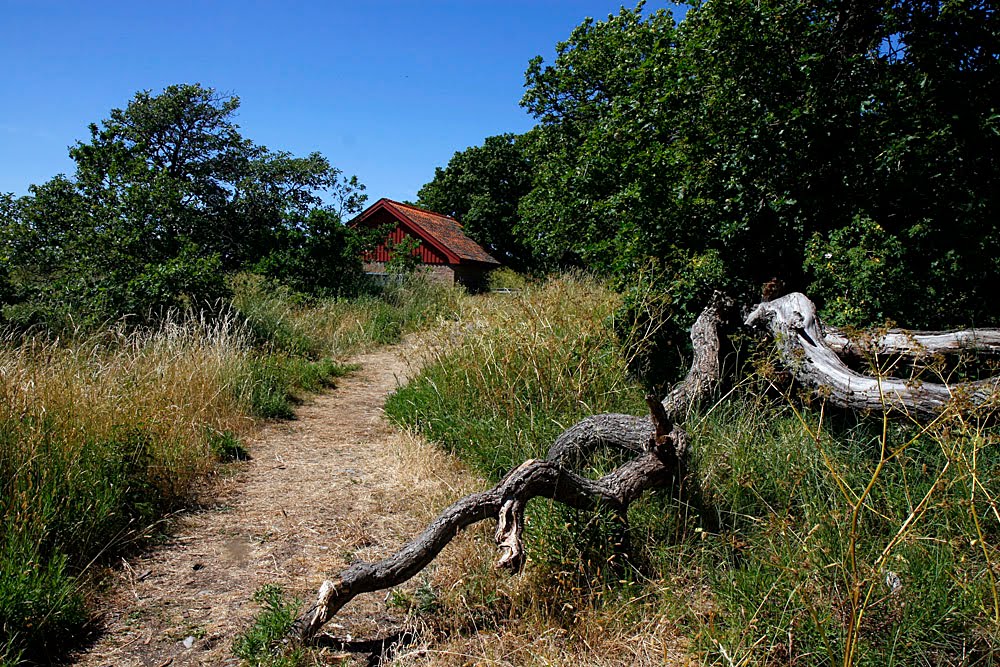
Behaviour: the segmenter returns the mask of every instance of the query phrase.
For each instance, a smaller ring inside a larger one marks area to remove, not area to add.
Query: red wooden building
[[[385,266],[392,256],[392,248],[408,237],[421,242],[414,252],[432,279],[461,284],[473,289],[484,287],[485,278],[489,271],[500,266],[499,262],[491,256],[478,244],[463,233],[461,224],[453,218],[413,206],[382,198],[350,222],[350,226],[362,226],[370,228],[391,228],[389,235],[364,257],[366,272],[378,274],[385,272]]]

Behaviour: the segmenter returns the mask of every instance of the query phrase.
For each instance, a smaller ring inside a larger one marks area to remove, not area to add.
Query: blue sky
[[[0,79],[0,192],[26,193],[29,185],[72,170],[66,147],[87,136],[87,124],[106,118],[111,108],[124,107],[137,89],[159,90],[172,83],[198,83],[240,96],[242,104],[237,121],[246,137],[269,147],[302,155],[317,149],[347,174],[356,174],[368,187],[369,198],[415,199],[417,189],[456,152],[497,133],[527,131],[533,121],[519,106],[527,63],[535,54],[551,60],[556,45],[589,15],[602,20],[619,9],[622,0],[428,0],[296,2],[257,2],[250,0],[143,2],[69,2],[0,0],[3,20]],[[646,8],[673,7],[673,3],[650,1]]]

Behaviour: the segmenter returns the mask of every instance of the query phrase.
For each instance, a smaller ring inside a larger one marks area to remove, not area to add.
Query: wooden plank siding
[[[392,254],[390,247],[398,244],[408,237],[416,238],[409,234],[397,224],[397,220],[386,211],[378,211],[373,216],[371,226],[376,227],[384,225],[396,225],[389,234],[385,241],[379,243],[372,252],[366,254],[363,259],[368,262],[378,262],[382,263],[390,261]],[[415,253],[423,264],[447,264],[448,260],[445,255],[425,242],[421,242]]]

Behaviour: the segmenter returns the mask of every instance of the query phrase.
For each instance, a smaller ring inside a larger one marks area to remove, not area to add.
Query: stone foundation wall
[[[417,268],[417,272],[428,277],[432,281],[451,285],[455,283],[456,279],[456,273],[454,269],[447,265],[422,265]],[[378,262],[367,262],[363,264],[364,272],[374,274],[386,274],[386,263]]]

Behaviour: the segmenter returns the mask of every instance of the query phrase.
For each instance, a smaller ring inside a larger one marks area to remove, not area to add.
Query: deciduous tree
[[[517,270],[523,270],[532,266],[532,257],[519,226],[518,207],[522,198],[531,188],[531,166],[527,153],[533,135],[520,135],[509,134],[487,137],[483,144],[455,153],[445,168],[436,168],[434,179],[418,190],[418,203],[427,209],[454,217],[462,223],[465,233],[481,245],[500,262]]]
[[[364,187],[354,178],[347,179],[318,152],[302,157],[268,149],[243,137],[233,118],[240,100],[197,84],[171,85],[158,94],[139,92],[124,109],[113,109],[107,119],[90,126],[90,138],[69,149],[77,168],[72,179],[61,175],[42,185],[32,187],[29,195],[6,206],[3,229],[6,251],[3,264],[10,278],[8,317],[21,323],[44,322],[54,326],[88,324],[129,314],[142,319],[176,306],[209,304],[225,293],[225,274],[255,268],[306,289],[336,290],[346,285],[361,269],[350,253],[352,233],[340,226],[341,216],[361,210]]]

